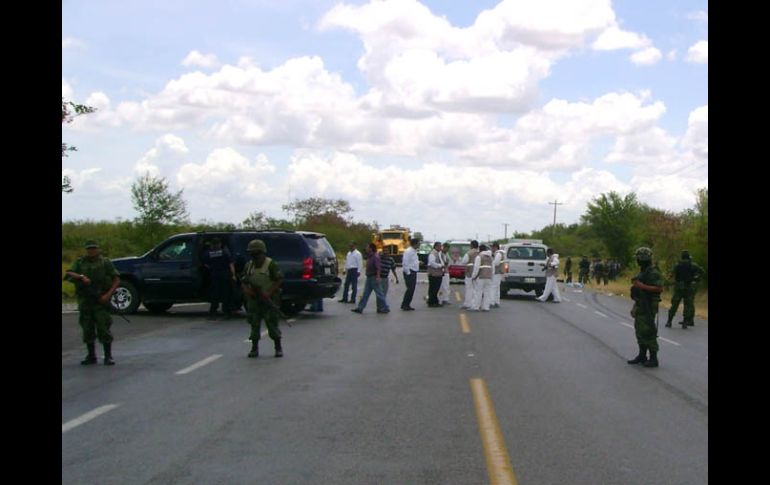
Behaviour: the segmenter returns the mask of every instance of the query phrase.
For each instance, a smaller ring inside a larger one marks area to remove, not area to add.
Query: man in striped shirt
[[[399,283],[396,271],[396,264],[393,258],[383,250],[380,253],[380,284],[384,298],[387,299],[387,295],[389,287],[389,276],[392,271],[397,285]],[[378,310],[382,308],[378,308]]]

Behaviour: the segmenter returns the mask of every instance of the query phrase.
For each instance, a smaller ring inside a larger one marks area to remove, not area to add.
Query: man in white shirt
[[[346,276],[344,286],[342,299],[337,300],[342,303],[356,303],[357,289],[358,280],[363,266],[362,254],[356,249],[356,243],[354,240],[350,245],[350,250],[346,256],[344,272]],[[348,291],[349,287],[352,287],[351,296],[348,301]]]
[[[440,255],[441,253],[441,242],[435,242],[432,250],[428,258],[427,268],[429,281],[428,298],[428,307],[437,307],[441,306],[438,299],[438,292],[440,288],[443,275],[445,270],[443,262]]]
[[[420,243],[420,239],[414,238],[410,238],[410,247],[405,250],[402,261],[403,278],[406,286],[406,290],[401,305],[401,309],[405,311],[411,311],[415,309],[411,307],[411,302],[414,294],[417,278],[417,274],[419,270],[419,261],[417,253]]]

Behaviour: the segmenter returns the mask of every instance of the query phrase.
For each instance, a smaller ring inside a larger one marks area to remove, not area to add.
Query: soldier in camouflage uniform
[[[87,355],[80,365],[91,365],[97,363],[95,348],[95,342],[97,338],[103,346],[104,354],[104,365],[115,365],[111,353],[111,345],[113,337],[110,331],[112,320],[108,307],[110,299],[120,281],[118,273],[110,260],[100,255],[99,247],[96,241],[90,240],[85,243],[86,256],[78,258],[66,272],[64,279],[75,284],[78,303],[79,321],[82,330],[83,340],[87,347]]]
[[[683,329],[694,325],[694,316],[695,312],[694,303],[694,298],[698,279],[703,275],[704,271],[700,266],[691,261],[689,253],[687,250],[681,252],[681,260],[673,269],[670,276],[674,276],[675,284],[671,302],[671,307],[668,313],[668,318],[665,327],[671,327],[673,319],[677,311],[680,301],[684,299],[683,321],[679,322]]]
[[[641,271],[632,280],[631,297],[635,301],[630,314],[634,319],[634,326],[639,349],[638,355],[634,359],[626,361],[630,364],[641,364],[646,367],[658,367],[657,351],[658,351],[656,319],[660,300],[660,294],[663,290],[663,283],[661,273],[652,265],[652,251],[645,247],[639,247],[634,254]],[[649,360],[646,354],[649,349]]]
[[[282,357],[281,332],[279,327],[280,307],[280,287],[284,279],[275,261],[266,256],[266,246],[263,241],[255,239],[249,242],[247,250],[252,259],[245,264],[241,277],[242,287],[246,300],[247,320],[251,326],[250,340],[252,341],[252,347],[248,357],[254,358],[258,356],[258,342],[260,338],[260,332],[261,320],[264,318],[269,337],[274,341],[275,357]]]
[[[589,280],[590,263],[586,256],[582,256],[582,257],[579,263],[579,272],[578,276],[580,284],[588,284]]]

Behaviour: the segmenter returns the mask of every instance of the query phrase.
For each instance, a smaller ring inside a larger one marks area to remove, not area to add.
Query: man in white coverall
[[[492,243],[493,264],[494,272],[492,280],[492,291],[491,308],[500,308],[500,285],[502,277],[503,267],[503,253],[500,249],[499,243]]]
[[[481,311],[489,311],[492,295],[492,283],[493,269],[492,265],[493,259],[492,254],[488,247],[482,244],[480,247],[480,251],[474,262],[472,276],[475,291],[472,309],[472,311],[478,311],[480,306]]]
[[[464,302],[460,309],[470,309],[474,307],[474,281],[472,277],[472,274],[474,262],[479,252],[479,246],[478,241],[472,240],[470,244],[470,250],[462,257],[461,264],[465,265],[465,289]],[[477,304],[475,308],[479,308]]]
[[[442,249],[439,255],[444,265],[445,271],[443,275],[439,295],[439,300],[442,305],[446,305],[451,304],[450,299],[450,278],[448,268],[450,260],[449,252],[449,244],[445,242],[442,246]]]
[[[558,254],[554,253],[553,249],[549,248],[547,252],[548,257],[546,261],[545,272],[546,270],[546,283],[544,291],[542,295],[536,299],[544,303],[552,292],[554,302],[559,303],[561,300],[559,289],[557,283],[558,266],[559,266]]]

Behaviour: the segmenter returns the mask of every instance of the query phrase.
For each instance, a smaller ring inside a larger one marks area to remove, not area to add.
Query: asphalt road
[[[530,295],[512,291],[499,308],[486,313],[459,310],[464,285],[453,285],[453,305],[432,310],[424,304],[428,284],[418,284],[411,313],[398,310],[404,284],[390,284],[391,314],[375,314],[373,297],[363,315],[350,312],[352,306],[326,299],[324,313],[300,313],[290,327],[283,323],[285,358],[275,359],[269,338],[262,339],[259,359],[248,359],[248,326],[244,321],[208,321],[206,305],[175,306],[165,315],[138,314],[113,321],[115,367],[78,365],[84,354],[75,312],[62,313],[62,484],[459,484],[511,483],[530,484],[708,484],[708,323],[697,319],[694,329],[660,327],[660,368],[648,369],[625,364],[637,352],[628,299],[562,287],[563,303],[539,303]]]

